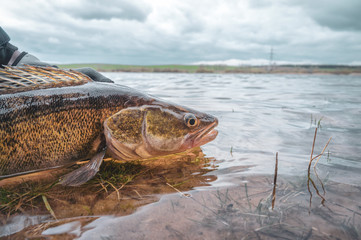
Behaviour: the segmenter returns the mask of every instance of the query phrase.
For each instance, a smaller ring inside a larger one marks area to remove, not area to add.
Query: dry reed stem
[[[138,191],[134,189],[133,191],[138,195],[140,199],[144,199],[143,198],[139,193]]]
[[[276,158],[275,167],[274,182],[273,190],[272,195],[272,209],[273,211],[274,207],[276,196],[276,186],[277,180],[278,164],[278,152],[276,152]]]
[[[190,196],[190,194],[186,194],[182,192],[170,184],[168,183],[166,183],[168,186],[172,188],[179,193],[185,197],[189,198]]]
[[[323,195],[324,197],[326,193],[323,182],[322,181],[319,177],[317,173],[316,168],[314,168],[314,172],[317,178],[317,179],[321,185],[323,191]]]
[[[104,181],[107,183],[112,187],[114,188],[117,194],[117,197],[120,202],[121,197],[120,199],[120,194],[118,190],[111,182],[107,181]]]
[[[323,154],[328,145],[332,138],[331,136],[320,154],[315,157],[313,157],[314,148],[316,139],[317,133],[318,128],[316,126],[315,131],[313,142],[310,159],[308,167],[308,175],[307,186],[310,196],[309,211],[309,213],[311,208],[312,202],[312,193],[310,187],[310,181],[317,194],[322,200],[321,199],[321,204],[324,204],[325,200],[324,196],[321,195],[316,185],[312,179],[310,175],[311,175],[310,171],[312,162],[314,159],[318,158],[317,161],[314,166],[314,171],[317,178],[321,185],[323,190],[323,194],[325,195],[325,190],[324,186],[322,182],[318,176],[315,166],[317,165],[317,163]]]
[[[314,169],[315,168],[319,160],[323,154],[328,145],[332,138],[333,137],[330,137],[327,143],[323,149],[321,153],[322,154],[317,155],[319,156],[314,165]]]
[[[310,158],[309,164],[308,167],[308,175],[307,186],[309,194],[310,194],[309,209],[311,209],[312,199],[312,193],[310,187],[310,181],[311,179],[310,174],[311,164],[313,159],[313,155],[315,143],[316,138],[317,134],[317,128],[316,126],[315,131],[313,142]]]
[[[99,183],[106,193],[108,193],[108,190],[107,189],[101,181]],[[99,191],[98,190],[98,192],[99,192]]]
[[[316,155],[316,156],[312,158],[312,161],[317,158],[321,156],[321,154],[320,154]]]
[[[308,180],[310,180],[315,190],[317,195],[322,199],[321,202],[323,205],[325,201],[325,198],[320,194],[318,189],[313,180],[311,178]],[[310,203],[311,205],[311,202]]]

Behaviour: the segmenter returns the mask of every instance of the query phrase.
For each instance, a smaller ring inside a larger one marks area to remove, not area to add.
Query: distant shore
[[[140,72],[163,73],[210,73],[225,74],[230,73],[253,74],[361,74],[361,66],[335,65],[284,65],[262,66],[237,66],[215,65],[145,65],[147,66],[129,65],[103,64],[60,64],[59,67],[64,68],[72,68],[70,69],[85,67],[91,67],[102,72]]]

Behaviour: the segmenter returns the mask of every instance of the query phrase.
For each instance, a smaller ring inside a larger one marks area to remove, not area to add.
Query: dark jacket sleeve
[[[2,46],[9,42],[10,40],[10,38],[6,32],[0,27],[0,46]]]
[[[6,32],[0,27],[0,65],[7,65],[9,62],[14,53],[14,52],[18,50],[18,48],[9,43],[10,39],[10,38]]]

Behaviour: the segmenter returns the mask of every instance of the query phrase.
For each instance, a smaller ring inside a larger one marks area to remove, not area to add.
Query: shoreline
[[[69,68],[73,69],[85,67],[90,67],[100,72],[123,72],[146,73],[198,73],[221,74],[300,74],[333,75],[361,75],[361,66],[324,65],[294,65],[264,66],[236,66],[214,65],[151,65],[147,66],[133,65],[100,64],[93,64],[59,64],[58,66],[62,68]]]

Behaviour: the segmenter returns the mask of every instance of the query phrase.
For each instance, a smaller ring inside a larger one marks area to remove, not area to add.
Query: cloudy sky
[[[355,0],[196,0],[125,0],[121,1],[105,0],[60,0],[56,1],[40,0],[1,0],[0,17],[0,26],[7,31],[11,38],[11,42],[22,50],[33,54],[45,61],[56,63],[109,63],[145,65],[154,64],[223,63],[237,64],[250,63],[257,64],[268,63],[271,47],[274,52],[274,59],[279,63],[351,64],[361,64],[361,0]]]

